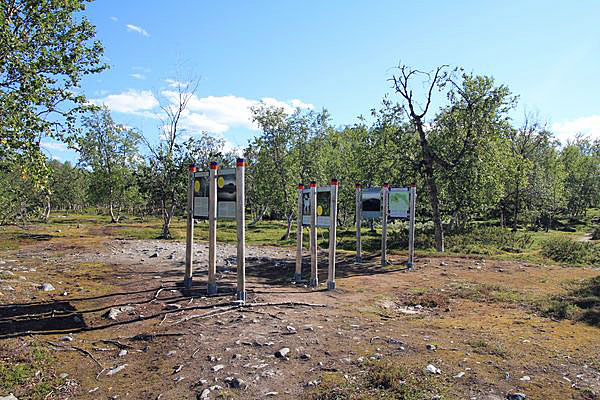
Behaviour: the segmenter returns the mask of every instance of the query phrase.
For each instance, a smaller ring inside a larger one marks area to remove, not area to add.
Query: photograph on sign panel
[[[364,190],[362,193],[362,208],[363,212],[381,212],[381,192],[377,189],[375,190]]]
[[[221,201],[236,202],[236,178],[235,173],[229,173],[227,174],[219,175],[217,178],[217,201]]]
[[[208,176],[196,176],[194,180],[194,197],[208,197],[209,195],[209,191]]]
[[[309,191],[305,191],[302,193],[303,207],[303,215],[310,215],[311,210],[310,207],[310,193]]]
[[[325,217],[330,215],[331,197],[331,193],[328,189],[327,191],[319,191],[317,194],[317,217]]]

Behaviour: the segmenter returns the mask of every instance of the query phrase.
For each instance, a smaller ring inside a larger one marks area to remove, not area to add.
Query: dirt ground
[[[38,373],[56,381],[47,399],[136,399],[257,398],[297,399],[314,397],[325,375],[337,374],[351,384],[370,361],[392,359],[413,371],[424,371],[430,363],[441,373],[431,375],[444,399],[504,399],[509,393],[524,393],[528,399],[596,399],[600,394],[600,328],[570,321],[556,321],[540,316],[532,305],[552,295],[564,292],[566,283],[599,275],[599,270],[469,258],[417,258],[415,267],[407,271],[400,256],[390,256],[392,265],[381,268],[378,256],[357,264],[350,253],[338,256],[337,290],[311,289],[303,282],[293,283],[294,252],[291,248],[249,247],[247,251],[248,308],[233,304],[236,274],[234,245],[218,245],[218,295],[206,297],[207,248],[196,243],[193,290],[182,289],[185,244],[178,242],[103,239],[92,235],[76,239],[47,235],[15,250],[0,251],[0,360],[14,362],[32,347],[49,349],[54,361]],[[323,252],[319,269],[319,282],[326,283],[327,259]],[[12,391],[21,400],[28,393],[25,387]],[[304,259],[303,276],[309,278],[309,258]],[[54,290],[39,290],[47,282]],[[288,347],[287,355],[278,351]]]

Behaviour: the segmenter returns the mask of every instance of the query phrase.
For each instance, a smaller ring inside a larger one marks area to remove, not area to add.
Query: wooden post
[[[237,300],[246,301],[246,297],[245,262],[245,168],[246,164],[244,158],[238,158],[236,164],[236,198],[237,242],[237,292],[236,296]]]
[[[381,265],[384,266],[387,264],[386,256],[387,250],[387,234],[388,200],[389,188],[388,184],[384,184],[383,189],[383,201],[382,224],[382,231],[381,254]]]
[[[209,183],[209,250],[208,277],[208,286],[207,291],[209,295],[217,294],[216,275],[216,233],[217,211],[217,178],[218,162],[211,162],[210,166]]]
[[[294,279],[295,282],[300,282],[302,279],[301,273],[302,271],[302,264],[303,242],[303,195],[304,185],[299,183],[298,188],[298,198],[297,231],[296,236],[297,236],[296,259]]]
[[[355,220],[356,228],[356,262],[362,262],[362,249],[361,236],[362,214],[362,192],[360,183],[355,183],[356,199],[356,209],[355,213],[356,221]]]
[[[187,200],[187,219],[186,242],[185,276],[184,279],[184,287],[189,289],[192,285],[192,273],[193,251],[194,221],[193,209],[194,199],[194,176],[196,169],[195,165],[191,164],[189,167],[189,176]]]
[[[337,209],[338,187],[338,179],[332,179],[331,184],[330,216],[329,237],[329,252],[328,277],[327,286],[328,290],[334,290],[336,285],[335,278],[336,257],[337,233]]]
[[[317,187],[316,182],[312,181],[309,186],[310,188],[310,206],[311,210],[310,223],[310,242],[311,264],[311,273],[310,284],[313,288],[318,286],[318,265],[317,232]]]
[[[407,265],[410,268],[412,268],[414,264],[414,253],[415,229],[416,207],[416,183],[412,183],[410,187],[409,194],[409,203],[410,201],[409,210],[409,255]]]

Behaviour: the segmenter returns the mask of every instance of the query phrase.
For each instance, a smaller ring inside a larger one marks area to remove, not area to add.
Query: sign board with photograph
[[[217,219],[235,220],[236,216],[236,169],[225,169],[223,170],[217,170]],[[193,214],[195,218],[204,219],[208,218],[209,202],[209,172],[196,172],[194,176],[194,195]]]
[[[381,188],[366,188],[361,190],[361,201],[362,211],[361,213],[362,219],[374,219],[381,218],[382,214],[382,209]]]
[[[229,169],[217,170],[217,219],[236,220],[236,169]]]
[[[388,196],[388,202],[389,218],[408,218],[409,214],[410,204],[410,199],[409,188],[390,188]]]
[[[194,218],[208,219],[209,180],[209,172],[196,172],[194,175],[194,186],[193,209],[193,214]]]
[[[331,187],[327,186],[328,187],[319,187],[317,190],[317,226],[322,227],[330,227],[331,203]],[[310,225],[311,212],[310,201],[310,189],[304,189],[302,192],[303,205],[302,224],[307,226]]]

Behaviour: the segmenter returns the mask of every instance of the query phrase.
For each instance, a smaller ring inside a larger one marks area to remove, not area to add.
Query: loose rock
[[[286,347],[285,347],[283,348],[282,348],[276,352],[275,351],[275,356],[279,358],[286,358],[286,357],[290,351],[290,349]]]
[[[40,290],[45,291],[43,292],[53,291],[55,290],[54,286],[52,284],[48,283],[44,283],[41,287]]]
[[[426,368],[427,371],[433,374],[441,374],[441,370],[433,365],[434,364],[428,364]]]
[[[110,370],[106,373],[107,376],[111,376],[114,375],[119,372],[123,370],[127,365],[128,364],[123,364],[125,365],[117,366],[117,367]]]

